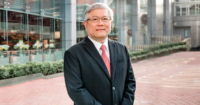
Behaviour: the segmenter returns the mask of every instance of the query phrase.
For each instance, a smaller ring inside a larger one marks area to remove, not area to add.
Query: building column
[[[171,5],[170,0],[164,0],[164,28],[163,26],[164,30],[162,31],[164,31],[163,35],[168,35],[168,37],[171,33],[171,27],[170,29],[171,23],[171,12],[172,14],[171,9]]]
[[[132,45],[139,45],[140,40],[139,42],[140,28],[140,0],[133,0],[132,3],[132,12],[131,16],[132,22]]]
[[[150,37],[149,43],[151,43],[151,36],[156,36],[157,31],[156,33],[157,28],[156,13],[156,0],[148,0],[148,17],[147,15],[148,19],[148,25],[147,23],[148,27],[149,38]]]
[[[117,2],[116,12],[117,12],[116,16],[117,14],[117,24],[118,28],[117,26],[118,30],[117,29],[118,37],[118,42],[119,42],[125,45],[127,44],[126,27],[125,29],[126,25],[125,21],[126,19],[126,12],[125,14],[126,8],[126,1],[122,0],[117,0],[116,4]]]
[[[73,45],[76,44],[76,0],[64,0],[63,7],[64,7],[63,11],[64,10],[63,12],[64,16],[63,16],[64,18],[62,22],[62,34],[61,39],[63,51],[67,50],[69,48]]]
[[[199,38],[199,33],[198,35],[199,31],[198,28],[199,28],[197,24],[198,23],[193,24],[191,27],[190,36],[192,37],[191,42],[193,43],[191,43],[193,48],[199,47],[198,46],[199,40],[198,42]]]

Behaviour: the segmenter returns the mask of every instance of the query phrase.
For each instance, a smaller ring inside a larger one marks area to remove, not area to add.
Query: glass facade
[[[0,0],[0,52],[1,50],[0,57],[1,55],[0,64],[1,64],[4,57],[7,61],[9,56],[10,57],[14,57],[13,63],[22,63],[27,62],[27,60],[23,61],[20,61],[16,60],[24,57],[29,58],[28,56],[31,55],[36,55],[34,59],[38,59],[36,58],[42,59],[38,61],[43,61],[42,56],[44,54],[50,55],[61,48],[61,29],[62,25],[61,24],[63,19],[62,6],[63,0]],[[7,48],[9,49],[4,49]]]

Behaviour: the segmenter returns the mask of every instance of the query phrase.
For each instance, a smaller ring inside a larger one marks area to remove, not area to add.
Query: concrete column
[[[169,35],[173,36],[174,30],[174,11],[175,13],[174,8],[174,4],[173,4],[175,0],[171,0],[170,3],[171,7],[170,5],[171,14],[171,18],[170,16],[171,21],[171,25],[170,23],[171,29],[171,34]]]
[[[126,16],[126,12],[125,14],[126,8],[126,1],[124,0],[117,0],[116,4],[117,4],[116,10],[117,14],[116,13],[117,17],[117,24],[118,28],[117,26],[118,30],[117,29],[118,37],[118,41],[123,44],[126,45],[127,44],[126,31],[126,27],[125,29],[126,23],[125,24]]]
[[[139,45],[140,40],[139,42],[140,28],[140,0],[133,0],[132,3],[132,11],[130,12],[132,12],[131,16],[132,22],[132,45]]]
[[[64,8],[63,15],[64,13],[64,18],[62,22],[62,33],[61,35],[62,47],[64,51],[71,47],[72,45],[76,44],[76,0],[64,0],[63,6]]]
[[[142,44],[146,45],[149,45],[150,43],[150,34],[148,32],[148,27],[146,25],[144,28],[145,33],[144,38],[144,43]]]
[[[191,42],[192,40],[192,47],[194,48],[198,47],[198,42],[199,36],[198,32],[199,34],[198,30],[199,32],[198,28],[200,28],[195,24],[191,26],[191,30],[190,34],[192,38]]]
[[[156,0],[148,0],[148,29],[149,37],[151,38],[152,35],[156,35],[157,32],[156,31],[157,26],[156,22],[157,24],[156,17]],[[151,40],[149,40],[150,42],[148,43],[151,43]]]
[[[164,24],[163,31],[163,35],[170,35],[171,33],[171,20],[172,22],[171,17],[171,4],[170,0],[164,0]]]

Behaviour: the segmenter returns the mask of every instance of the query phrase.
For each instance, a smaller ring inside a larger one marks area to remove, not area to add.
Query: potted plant
[[[16,43],[18,44],[14,45],[14,49],[22,50],[24,46],[23,43]]]
[[[28,50],[30,46],[28,44],[24,44],[24,45],[23,49]]]
[[[36,55],[38,55],[38,49],[42,47],[42,46],[43,45],[38,42],[36,42],[33,46],[34,49],[36,49]]]
[[[28,44],[18,43],[15,45],[14,44],[14,49],[16,49],[20,51],[19,54],[19,56],[22,56],[22,49],[27,50],[28,50],[30,46]]]
[[[3,51],[7,51],[10,47],[9,45],[0,45],[1,57],[2,59],[3,57]]]

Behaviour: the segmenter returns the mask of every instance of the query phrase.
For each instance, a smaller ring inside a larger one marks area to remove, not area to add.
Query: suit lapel
[[[110,54],[110,58],[111,72],[111,77],[113,81],[115,74],[116,69],[115,71],[116,67],[115,69],[116,65],[115,67],[115,63],[116,59],[115,61],[116,57],[116,50],[115,52],[116,48],[114,47],[116,47],[113,41],[112,40],[108,40],[109,50]]]
[[[104,62],[99,53],[92,42],[90,41],[88,37],[86,37],[83,42],[83,45],[86,50],[93,58],[99,65],[102,69],[107,77],[110,79],[110,77],[106,66]]]

